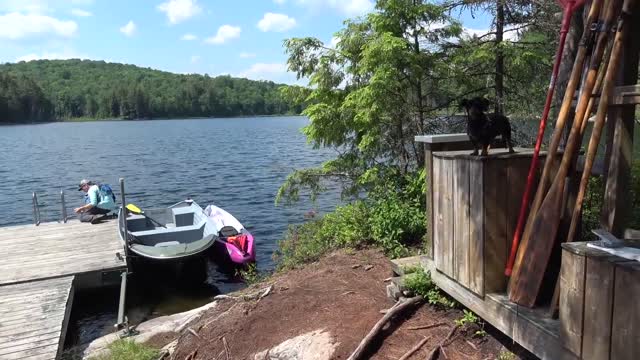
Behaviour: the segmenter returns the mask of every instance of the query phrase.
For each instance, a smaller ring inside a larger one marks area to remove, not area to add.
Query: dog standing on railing
[[[486,114],[490,104],[488,99],[481,97],[473,97],[475,98],[462,100],[460,104],[467,111],[467,133],[474,147],[474,152],[470,155],[478,155],[479,148],[482,147],[481,157],[488,155],[488,149],[492,141],[496,136],[500,135],[505,143],[505,147],[508,147],[510,153],[514,153],[511,138],[511,126],[509,120],[506,116],[492,113]]]

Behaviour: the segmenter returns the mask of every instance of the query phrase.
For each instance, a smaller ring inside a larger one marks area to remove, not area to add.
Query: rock
[[[359,264],[355,264],[357,265],[352,265],[351,268],[354,269],[361,267],[361,265]]]
[[[374,266],[372,265],[368,265],[364,267],[364,270],[367,271],[371,270]]]
[[[331,334],[323,330],[317,330],[312,332],[308,333],[289,339],[274,347],[260,352],[254,355],[254,360],[262,360],[267,359],[271,360],[282,359],[311,360],[330,360],[338,344],[333,342]]]
[[[127,338],[136,342],[146,342],[152,337],[158,334],[171,332],[180,333],[195,320],[197,320],[204,312],[217,306],[217,302],[212,302],[201,307],[188,311],[172,315],[155,318],[140,324],[135,328],[140,334]],[[112,333],[92,341],[83,351],[82,358],[85,359],[104,354],[109,344],[119,339],[119,333]]]

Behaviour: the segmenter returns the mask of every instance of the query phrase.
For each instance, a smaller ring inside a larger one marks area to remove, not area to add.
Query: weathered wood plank
[[[455,278],[465,287],[470,287],[469,259],[470,245],[470,197],[469,190],[470,184],[469,161],[464,159],[455,159],[453,162],[453,190],[454,196],[453,203],[454,207],[453,211],[454,215],[454,246],[455,250],[454,269]]]
[[[443,218],[443,233],[442,242],[444,251],[443,254],[443,272],[450,277],[455,277],[453,266],[455,251],[454,234],[453,201],[453,161],[449,159],[445,159],[443,162],[443,170],[444,174],[443,179],[443,184],[444,192],[440,195],[443,200],[443,204],[441,211]]]
[[[585,279],[585,268],[586,262],[584,256],[574,254],[564,249],[562,255],[562,262],[560,274],[560,300],[559,305],[560,333],[562,339],[568,349],[578,356],[581,356],[583,328],[584,291]]]
[[[469,195],[470,200],[469,221],[469,288],[475,293],[481,296],[485,295],[484,288],[484,191],[484,179],[482,162],[478,161],[469,161],[470,186]]]
[[[588,256],[586,259],[586,273],[584,303],[584,320],[582,353],[585,360],[590,360],[607,359],[609,356],[610,348],[612,313],[613,308],[614,264],[610,261],[608,256],[602,256],[598,257]]]
[[[620,360],[628,360],[637,359],[640,352],[640,310],[638,306],[638,299],[640,299],[640,264],[635,262],[616,263],[615,272],[615,282],[613,312],[611,342],[611,359]]]
[[[475,295],[451,279],[433,270],[433,263],[428,260],[424,262],[425,270],[431,270],[433,280],[437,286],[493,326],[538,357],[544,360],[578,360],[576,356],[565,348],[558,334],[558,321],[547,318],[542,314],[533,311],[525,316],[522,308],[514,305],[508,306],[508,298],[503,294],[487,294],[484,299]]]
[[[11,315],[0,317],[0,359],[21,359],[35,357],[55,359],[61,348],[61,337],[66,330],[66,323],[68,319],[73,291],[73,276],[22,284],[0,286],[0,309],[4,314],[8,311],[15,310]],[[28,311],[21,309],[21,304],[14,301],[20,290],[24,290],[29,296],[23,300],[25,304],[30,304]],[[33,301],[40,301],[39,306],[33,306]],[[5,297],[9,297],[12,301],[5,301]],[[36,290],[40,286],[40,295]]]
[[[507,181],[508,175],[507,164],[507,160],[491,159],[493,160],[484,162],[484,193],[485,197],[484,202],[485,207],[484,224],[484,254],[485,292],[501,292],[505,290],[506,286],[506,278],[504,274],[504,264],[506,264],[508,251],[505,239],[507,238],[507,208],[506,204],[507,198]]]
[[[433,233],[434,255],[434,259],[437,269],[441,270],[443,269],[444,255],[443,241],[442,241],[444,234],[444,222],[442,208],[444,203],[442,195],[445,190],[443,183],[444,181],[443,177],[444,173],[443,168],[443,159],[433,157],[433,187],[434,191],[433,200],[433,223],[434,229]]]

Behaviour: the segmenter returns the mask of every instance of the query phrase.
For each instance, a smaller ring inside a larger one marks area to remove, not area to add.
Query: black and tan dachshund
[[[496,136],[500,135],[505,143],[505,147],[508,147],[510,153],[514,153],[511,138],[511,126],[509,120],[505,115],[491,114],[486,113],[489,107],[490,103],[488,99],[481,97],[473,97],[475,98],[462,100],[460,104],[467,111],[467,133],[474,147],[474,152],[470,155],[478,155],[478,151],[481,146],[482,149],[481,156],[488,156],[488,149],[492,141]]]

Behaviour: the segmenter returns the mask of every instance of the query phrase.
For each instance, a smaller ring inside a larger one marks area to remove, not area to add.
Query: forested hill
[[[302,109],[291,104],[281,97],[278,88],[283,85],[265,81],[255,81],[227,76],[212,77],[199,75],[182,75],[129,65],[76,59],[70,60],[43,60],[0,65],[0,122],[32,122],[79,118],[108,118],[141,119],[175,117],[207,117],[269,115],[300,113]]]

